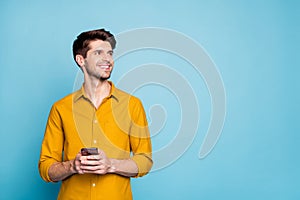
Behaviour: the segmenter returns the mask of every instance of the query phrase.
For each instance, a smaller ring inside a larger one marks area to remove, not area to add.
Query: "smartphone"
[[[98,148],[93,147],[91,148],[82,148],[81,151],[81,155],[84,156],[93,155],[97,155],[98,153]]]

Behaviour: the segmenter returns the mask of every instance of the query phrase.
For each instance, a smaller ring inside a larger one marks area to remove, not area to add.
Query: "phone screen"
[[[82,148],[81,151],[81,155],[84,156],[93,155],[97,155],[98,153],[98,148],[93,147],[91,148]]]

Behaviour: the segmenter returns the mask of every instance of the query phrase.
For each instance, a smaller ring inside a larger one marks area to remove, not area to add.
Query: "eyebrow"
[[[104,49],[97,49],[91,52],[95,53],[93,52],[99,52],[100,50],[100,52],[105,50]],[[115,51],[111,50],[106,51],[109,53],[113,53]]]

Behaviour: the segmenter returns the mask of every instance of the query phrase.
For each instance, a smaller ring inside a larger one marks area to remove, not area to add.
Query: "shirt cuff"
[[[53,164],[58,161],[54,160],[45,160],[47,161],[40,162],[39,165],[39,171],[41,176],[44,181],[49,182],[53,182],[49,176],[49,172],[48,174],[49,169],[51,166]]]
[[[152,158],[151,160],[151,155],[143,154],[135,154],[131,159],[137,164],[138,168],[138,174],[134,177],[141,177],[145,175],[151,170],[153,163]]]

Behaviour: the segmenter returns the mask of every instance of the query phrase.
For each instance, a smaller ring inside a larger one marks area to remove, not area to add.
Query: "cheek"
[[[93,65],[97,63],[99,59],[94,59],[96,58],[90,59],[92,58],[88,59],[87,62],[90,64],[88,65]]]

